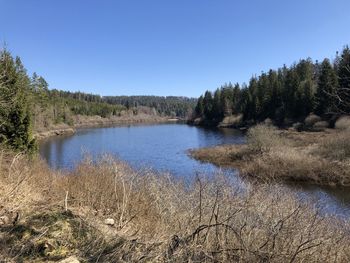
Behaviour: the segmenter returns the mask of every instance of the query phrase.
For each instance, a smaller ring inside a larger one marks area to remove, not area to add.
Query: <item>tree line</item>
[[[35,73],[30,78],[19,57],[13,57],[8,50],[4,49],[0,51],[0,144],[6,145],[14,149],[22,151],[35,151],[37,146],[33,136],[34,129],[48,128],[52,125],[61,123],[72,124],[72,116],[79,114],[86,115],[98,115],[102,117],[107,117],[113,115],[117,115],[126,108],[121,105],[113,105],[100,101],[91,99],[91,95],[85,94],[80,94],[85,98],[82,100],[66,94],[66,92],[57,90],[49,90],[48,84],[44,78]]]
[[[33,130],[45,129],[60,123],[73,124],[73,117],[76,115],[87,115],[91,116],[95,115],[105,117],[120,116],[124,112],[134,114],[138,114],[138,108],[145,113],[145,107],[149,107],[148,111],[163,116],[184,117],[191,115],[196,103],[196,99],[191,99],[183,97],[134,96],[113,96],[103,97],[99,95],[50,89],[46,80],[41,76],[35,73],[31,76],[29,76],[19,57],[13,57],[7,49],[2,49],[0,52],[0,144],[6,145],[21,151],[35,151],[37,146],[33,136]]]
[[[303,119],[312,112],[324,117],[331,116],[337,114],[350,114],[350,50],[348,46],[345,46],[340,54],[336,53],[336,58],[332,61],[329,59],[324,59],[320,64],[317,60],[315,63],[310,58],[301,60],[297,63],[292,64],[290,67],[284,66],[275,70],[270,69],[268,72],[263,72],[258,76],[253,76],[250,80],[248,84],[234,84],[229,83],[222,86],[213,92],[207,91],[198,100],[195,110],[195,118],[201,118],[202,123],[211,124],[215,124],[221,121],[224,117],[242,113],[244,122],[249,122],[253,123],[262,121],[268,118],[272,120],[279,125],[285,124],[287,120],[294,121],[299,121]]]
[[[129,109],[133,107],[144,106],[152,108],[156,110],[159,115],[186,118],[191,116],[195,107],[197,102],[197,98],[190,98],[178,96],[108,96],[101,98],[106,102],[112,104],[119,104],[124,106]]]

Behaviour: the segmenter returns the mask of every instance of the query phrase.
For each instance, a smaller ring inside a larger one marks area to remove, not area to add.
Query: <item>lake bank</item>
[[[135,171],[126,164],[109,158],[93,163],[87,161],[79,164],[77,168],[69,172],[56,171],[49,169],[45,163],[37,159],[29,160],[24,156],[8,155],[4,159],[4,154],[0,156],[1,169],[6,172],[0,174],[0,198],[2,202],[0,209],[0,260],[12,262],[20,258],[27,262],[57,261],[72,258],[79,262],[111,262],[116,261],[149,262],[186,262],[190,261],[231,262],[232,260],[242,262],[258,262],[267,260],[271,262],[323,262],[327,261],[346,262],[349,257],[350,234],[348,221],[322,214],[313,204],[303,201],[294,193],[283,187],[265,184],[259,185],[249,184],[243,193],[225,176],[219,174],[213,178],[199,176],[190,187],[166,174],[156,174],[146,170]]]
[[[73,170],[87,157],[94,162],[102,154],[108,154],[126,162],[135,170],[150,169],[155,172],[168,174],[190,183],[199,175],[213,176],[218,173],[223,173],[238,185],[244,185],[245,181],[254,182],[254,175],[242,176],[237,171],[238,165],[243,163],[236,154],[234,166],[215,165],[209,162],[200,162],[190,157],[188,153],[189,149],[209,148],[214,147],[226,150],[225,145],[231,145],[235,149],[246,148],[247,138],[245,134],[237,130],[229,128],[218,128],[212,129],[175,123],[164,123],[160,124],[147,124],[120,126],[115,126],[104,128],[90,128],[80,129],[72,136],[56,136],[40,142],[40,154],[47,162],[50,167],[55,170]],[[350,218],[350,192],[342,190],[338,187],[328,187],[302,182],[295,187],[295,179],[291,184],[282,184],[297,194],[318,204],[324,203],[328,206],[323,206],[322,213],[330,213]],[[291,176],[295,171],[291,169],[287,170],[289,166],[298,168],[294,163],[296,154],[290,155],[286,160],[279,157],[272,167],[276,169],[268,170],[269,166],[264,170],[267,174],[265,180],[272,179],[268,176],[270,171],[277,175],[275,171],[285,161],[287,168],[279,169],[284,172],[289,171]],[[312,143],[321,139],[321,133],[304,133],[303,137],[305,142]],[[290,141],[299,141],[299,146],[303,144],[299,133],[289,131]],[[219,151],[214,159],[219,160],[227,155]],[[275,150],[272,152],[283,155],[285,151],[282,146],[282,151]],[[303,162],[297,161],[305,167],[304,155],[300,155]],[[274,186],[279,185],[274,180],[269,183]],[[271,157],[272,153],[264,154]],[[273,135],[266,137],[274,139]],[[299,168],[300,173],[305,171]],[[298,139],[292,137],[299,135]],[[268,140],[269,144],[275,142]],[[329,138],[329,134],[323,138]],[[318,171],[314,167],[312,171]],[[253,167],[260,167],[255,165]]]
[[[210,173],[218,169],[213,165],[209,164],[203,164],[191,158],[187,155],[187,150],[191,148],[195,148],[218,145],[228,143],[235,143],[240,144],[245,142],[244,135],[232,129],[208,129],[191,126],[176,122],[163,122],[161,123],[141,123],[129,125],[117,125],[95,128],[86,128],[78,129],[73,136],[56,136],[40,141],[39,148],[41,156],[46,159],[49,165],[55,169],[72,169],[78,163],[83,160],[85,153],[94,157],[107,153],[117,157],[127,162],[136,169],[140,168],[147,167],[160,171],[169,172],[178,176],[185,177],[190,177],[194,176],[195,172],[201,172]]]
[[[300,181],[320,185],[329,185],[350,186],[350,163],[348,150],[349,132],[330,129],[319,132],[298,132],[292,129],[286,130],[269,129],[262,128],[250,137],[250,141],[248,132],[248,145],[224,145],[200,149],[195,149],[190,151],[190,155],[197,160],[214,164],[218,166],[234,168],[239,170],[242,176],[248,176],[263,181]]]
[[[34,132],[34,137],[39,140],[42,140],[50,137],[57,136],[70,135],[75,133],[77,129],[86,128],[91,128],[106,127],[122,125],[135,124],[149,124],[166,123],[168,122],[172,123],[180,120],[169,117],[163,117],[155,115],[141,114],[132,116],[124,116],[107,118],[103,118],[99,116],[86,116],[78,115],[73,117],[73,124],[69,125],[64,123],[53,125],[48,128],[43,128],[38,130]]]

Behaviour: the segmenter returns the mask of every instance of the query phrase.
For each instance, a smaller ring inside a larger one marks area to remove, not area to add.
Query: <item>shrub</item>
[[[329,127],[329,123],[326,121],[320,121],[316,122],[313,126],[313,129],[317,131],[320,131],[325,129]]]
[[[268,126],[272,126],[273,125],[273,121],[269,118],[267,118],[263,121],[263,125],[264,124]]]
[[[316,123],[321,121],[321,118],[318,116],[314,114],[311,114],[305,118],[304,122],[307,127],[311,127]]]
[[[348,159],[350,159],[350,131],[343,131],[343,132],[335,134],[332,137],[322,141],[319,148],[318,153],[323,157],[335,160],[342,161]]]
[[[304,127],[304,126],[301,122],[297,122],[293,124],[293,128],[297,131],[302,131]]]
[[[262,125],[261,124],[256,126],[249,129],[247,136],[247,140],[248,146],[252,151],[257,152],[262,152],[269,151],[271,148],[283,146],[286,142],[286,140],[281,137],[280,133],[276,128],[272,126]]]
[[[348,116],[343,116],[341,117],[337,120],[335,124],[335,128],[341,130],[349,130],[350,128],[350,117]]]
[[[0,261],[41,262],[48,260],[47,250],[58,251],[50,259],[56,261],[71,253],[79,256],[83,262],[272,262],[348,262],[350,257],[349,246],[349,229],[345,222],[322,214],[283,186],[262,184],[256,185],[247,183],[243,191],[229,178],[219,174],[212,177],[203,176],[186,185],[163,174],[158,175],[146,170],[134,171],[125,164],[110,158],[103,159],[95,164],[87,160],[74,171],[63,176],[49,169],[40,162],[26,162],[22,157],[5,163],[0,178],[0,192],[1,204],[6,206],[10,204],[6,196],[11,197],[13,207],[27,210],[15,227],[0,227]],[[98,224],[107,217],[115,219],[116,223],[114,227]],[[1,183],[6,184],[8,180],[14,183],[9,189],[2,191]],[[28,198],[37,203],[34,207],[22,206]],[[21,197],[16,203],[13,196],[21,193]],[[65,211],[64,202],[65,195],[69,211]],[[266,128],[258,126],[259,132]]]

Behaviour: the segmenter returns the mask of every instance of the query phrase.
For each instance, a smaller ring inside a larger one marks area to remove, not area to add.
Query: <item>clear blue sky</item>
[[[240,0],[123,0],[0,0],[0,42],[5,41],[12,53],[21,57],[29,73],[35,71],[46,78],[51,88],[96,93],[104,95],[137,95],[141,94],[198,96],[207,89],[212,90],[226,82],[247,82],[252,75],[308,57],[320,60],[326,57],[334,57],[336,50],[340,50],[346,44],[350,44],[350,0]]]

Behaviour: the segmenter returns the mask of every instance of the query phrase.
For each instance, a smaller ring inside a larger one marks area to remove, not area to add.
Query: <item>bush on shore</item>
[[[321,214],[314,208],[284,188],[276,186],[247,184],[244,191],[230,182],[228,178],[218,174],[215,178],[199,177],[188,185],[165,175],[158,175],[150,171],[135,171],[123,163],[107,157],[95,163],[87,160],[73,171],[67,174],[51,171],[39,160],[28,162],[24,156],[1,158],[1,178],[0,183],[1,213],[9,210],[21,212],[21,218],[12,224],[0,227],[0,235],[4,241],[0,241],[0,253],[4,260],[22,261],[55,260],[74,255],[86,262],[128,262],[133,261],[150,262],[291,262],[346,262],[350,260],[350,253],[348,249],[350,244],[348,223]],[[101,224],[105,218],[113,218],[116,222],[113,227]]]
[[[337,120],[335,124],[335,128],[341,130],[350,130],[350,117],[348,116],[343,116],[341,117]]]
[[[324,140],[320,143],[320,147],[318,153],[322,156],[331,160],[340,161],[346,161],[350,159],[350,130],[347,130],[343,131],[336,134],[330,138],[326,140]]]
[[[339,185],[350,185],[350,172],[348,160],[350,156],[350,132],[335,132],[328,134],[323,134],[324,136],[316,140],[316,135],[310,136],[310,133],[298,133],[278,131],[277,129],[261,125],[257,125],[248,131],[248,147],[259,153],[256,155],[251,155],[242,168],[242,173],[258,178],[264,181],[275,180],[306,181],[322,185],[334,184]],[[330,161],[338,161],[331,164]]]
[[[254,152],[260,153],[268,151],[274,148],[283,146],[288,142],[282,138],[279,131],[273,126],[261,124],[258,125],[257,125],[253,128],[249,129],[247,135],[247,141],[249,149]]]
[[[227,166],[239,169],[242,176],[248,176],[264,182],[275,181],[304,181],[320,185],[335,185],[350,186],[350,151],[350,133],[346,131],[327,130],[321,133],[309,132],[298,132],[291,130],[278,130],[272,126],[258,125],[249,129],[247,136],[247,145],[228,145],[196,150],[191,150],[191,155],[195,158],[206,162],[210,162],[220,166]]]

